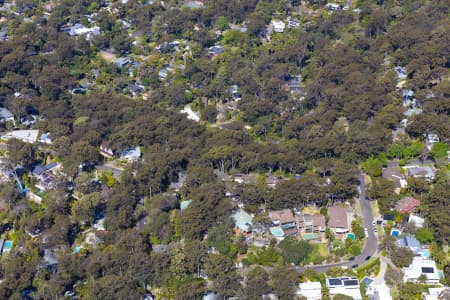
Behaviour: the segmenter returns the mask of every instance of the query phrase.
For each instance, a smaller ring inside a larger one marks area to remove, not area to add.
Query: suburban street
[[[336,267],[350,267],[356,264],[361,265],[366,261],[366,257],[372,256],[376,253],[378,246],[378,240],[374,233],[372,224],[373,220],[372,210],[370,205],[370,201],[366,199],[366,192],[365,175],[363,172],[360,176],[360,195],[359,200],[361,209],[361,213],[364,227],[368,229],[368,236],[362,252],[359,256],[355,257],[355,259],[351,261],[346,261],[338,263],[323,265],[314,266],[298,267],[297,269],[300,271],[307,269],[312,269],[318,272],[326,272],[329,268]]]

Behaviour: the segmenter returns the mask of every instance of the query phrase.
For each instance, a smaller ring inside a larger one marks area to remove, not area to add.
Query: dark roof
[[[422,268],[422,273],[426,273],[430,274],[434,273],[434,268],[432,267],[422,267],[421,270]]]
[[[32,171],[32,175],[34,176],[38,176],[42,174],[44,171],[45,173],[45,170],[43,166],[41,165],[37,165]]]
[[[395,215],[393,214],[384,214],[383,219],[383,220],[390,221],[394,221],[395,219]]]
[[[340,279],[336,278],[329,278],[328,281],[329,285],[342,285],[342,281]]]
[[[358,280],[354,279],[349,279],[351,280],[347,280],[343,281],[344,286],[354,286],[356,285],[357,287],[358,283],[359,285]]]

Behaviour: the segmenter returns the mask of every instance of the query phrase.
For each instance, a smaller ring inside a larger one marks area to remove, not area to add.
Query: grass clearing
[[[325,243],[312,243],[310,244],[312,248],[307,260],[307,263],[311,263],[316,264],[322,263],[327,257],[329,255],[328,250],[327,244]]]

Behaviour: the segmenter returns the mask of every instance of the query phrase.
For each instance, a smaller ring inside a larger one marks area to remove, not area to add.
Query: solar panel
[[[422,273],[434,273],[434,268],[432,267],[422,267]]]
[[[352,279],[350,280],[348,280],[344,281],[344,286],[352,286],[356,285],[357,287],[358,283],[358,280]]]
[[[329,278],[328,281],[329,285],[342,285],[342,283],[340,279],[334,278]]]

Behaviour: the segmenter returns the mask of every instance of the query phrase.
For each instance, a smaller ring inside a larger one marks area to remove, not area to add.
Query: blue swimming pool
[[[271,234],[275,236],[276,237],[284,237],[284,233],[281,227],[271,227],[270,230]]]
[[[400,235],[400,231],[395,229],[392,229],[391,231],[391,235],[394,237],[398,237]]]
[[[302,235],[303,239],[308,240],[312,239],[316,239],[320,237],[317,234],[313,233],[307,233]]]
[[[12,248],[13,242],[11,240],[7,240],[4,242],[3,249],[4,251],[8,251]]]
[[[349,238],[354,241],[355,239],[355,234],[353,233],[348,233],[347,236],[347,238]]]
[[[424,249],[423,251],[422,249],[422,256],[426,258],[429,258],[430,256],[430,251],[428,249]]]

